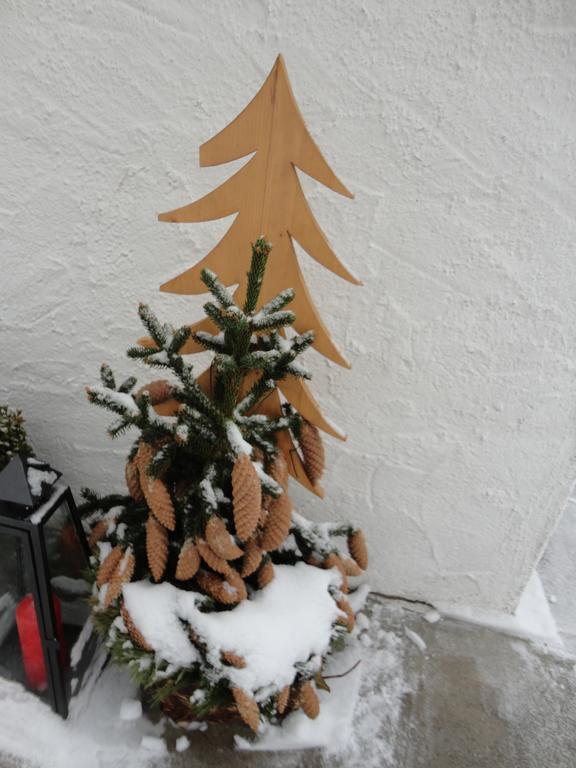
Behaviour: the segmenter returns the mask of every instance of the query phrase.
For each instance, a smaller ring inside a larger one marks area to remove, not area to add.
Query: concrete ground
[[[356,715],[357,740],[346,755],[336,756],[313,751],[294,753],[239,753],[232,750],[232,730],[214,729],[192,736],[193,748],[173,758],[171,766],[203,768],[241,767],[292,768],[441,768],[576,768],[576,659],[547,652],[529,643],[449,619],[430,624],[419,606],[372,598],[369,605],[373,620],[369,632],[372,644],[367,661],[373,665],[374,675],[367,669]],[[395,668],[378,662],[379,654],[389,654],[394,645]],[[399,707],[389,704],[399,692]],[[390,697],[386,692],[386,685],[395,691]]]
[[[355,736],[346,754],[332,755],[316,751],[272,753],[238,752],[233,745],[234,729],[211,727],[208,731],[189,734],[192,745],[185,753],[175,753],[157,764],[174,768],[439,768],[576,768],[576,657],[549,652],[524,641],[447,618],[430,624],[429,607],[372,596],[366,609],[372,619],[363,636],[363,681],[355,715]],[[24,764],[0,754],[0,768],[24,768]],[[101,768],[113,768],[106,759]]]

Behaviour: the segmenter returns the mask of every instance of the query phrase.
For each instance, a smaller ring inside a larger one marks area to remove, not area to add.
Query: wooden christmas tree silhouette
[[[275,250],[260,293],[260,305],[265,304],[281,290],[289,287],[295,289],[295,298],[291,306],[296,315],[295,329],[299,334],[312,329],[315,334],[314,346],[318,352],[344,367],[350,367],[333,342],[314,304],[303,277],[294,248],[294,239],[315,260],[335,274],[355,284],[361,284],[337,258],[308,205],[297,174],[296,167],[341,195],[353,197],[332,171],[307,129],[293,94],[281,54],[262,87],[245,109],[223,130],[200,147],[200,166],[210,166],[230,162],[254,153],[252,158],[235,174],[220,186],[199,200],[159,216],[160,221],[187,223],[213,220],[237,214],[231,227],[210,253],[194,266],[161,286],[162,291],[191,295],[204,293],[207,289],[201,279],[202,269],[209,269],[217,273],[225,286],[237,285],[235,301],[242,305],[246,292],[246,278],[251,259],[250,244],[262,235],[272,242]],[[278,384],[283,396],[313,425],[339,439],[345,439],[344,435],[325,419],[310,390],[302,379],[289,376]],[[279,447],[285,454],[291,474],[317,495],[323,495],[322,489],[308,478],[288,432],[279,434]],[[274,391],[260,406],[259,410],[273,416],[280,414],[280,395]],[[193,331],[218,332],[211,320],[205,319],[191,326]],[[185,354],[203,351],[203,347],[192,337],[182,350]],[[198,380],[207,391],[211,388],[211,377],[209,370]],[[177,404],[164,403],[160,410],[168,414]]]

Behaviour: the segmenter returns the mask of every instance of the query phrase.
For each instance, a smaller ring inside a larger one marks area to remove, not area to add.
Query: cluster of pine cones
[[[175,578],[183,582],[195,579],[200,590],[223,606],[234,606],[248,597],[245,579],[255,575],[259,588],[263,588],[274,579],[274,566],[269,553],[278,549],[289,534],[292,520],[292,503],[287,493],[288,468],[280,452],[266,464],[266,471],[284,491],[276,499],[264,493],[256,470],[248,454],[242,453],[236,458],[232,472],[233,537],[224,518],[215,513],[208,518],[202,537],[188,538],[183,542],[176,565]],[[170,492],[162,480],[148,475],[150,463],[159,448],[141,441],[136,456],[127,463],[125,475],[129,493],[137,502],[145,502],[149,510],[146,526],[146,550],[148,565],[153,578],[157,583],[165,577],[169,548],[169,532],[176,528],[176,515]],[[342,573],[341,598],[336,602],[343,615],[340,621],[351,632],[355,619],[353,610],[345,595],[348,591],[348,577],[357,576],[367,567],[368,557],[363,531],[353,529],[348,537],[349,559],[334,552],[323,559],[311,558],[308,564],[324,568],[336,568]],[[132,579],[135,566],[133,551],[117,545],[102,559],[95,582],[101,590],[101,604],[106,608],[120,597],[123,585]],[[324,470],[324,450],[318,429],[304,421],[298,438],[306,470],[312,482],[318,482]],[[319,710],[318,698],[310,680],[287,687],[278,694],[277,709],[278,715],[300,706],[309,717],[316,717]],[[253,730],[257,730],[259,719],[258,703],[246,691],[233,687],[232,692],[239,715]],[[121,615],[133,642],[144,650],[152,650],[132,620],[125,606],[121,605]],[[168,382],[159,381],[147,386],[153,405],[170,397]],[[103,519],[94,526],[89,540],[92,546],[105,536],[109,522]],[[232,652],[226,652],[222,662],[241,667],[245,661]]]

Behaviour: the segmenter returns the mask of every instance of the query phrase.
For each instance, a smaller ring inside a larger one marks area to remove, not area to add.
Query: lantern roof
[[[46,462],[37,459],[33,457],[15,456],[0,473],[0,502],[5,502],[29,508],[38,506],[49,495],[54,484],[61,477],[61,473],[55,470]]]

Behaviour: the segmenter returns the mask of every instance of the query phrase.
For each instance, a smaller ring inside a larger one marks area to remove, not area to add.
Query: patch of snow
[[[179,616],[179,602],[184,594],[194,603],[198,595],[192,592],[183,592],[167,582],[154,584],[144,580],[124,585],[123,592],[125,605],[132,619],[148,643],[156,652],[157,657],[180,667],[188,667],[198,660],[198,652],[190,640],[187,632]]]
[[[373,641],[371,637],[366,633],[362,633],[359,639],[360,639],[361,644],[365,647],[370,647],[373,645]]]
[[[89,387],[89,391],[99,395],[103,399],[120,407],[123,408],[132,415],[138,415],[140,412],[138,407],[132,395],[125,393],[115,391],[99,385]]]
[[[139,699],[128,698],[122,700],[120,707],[119,716],[122,721],[131,721],[139,719],[142,715],[142,705]]]
[[[225,496],[224,492],[219,488],[215,488],[214,490],[215,496],[217,500],[218,503],[230,503],[230,499],[229,498]]]
[[[367,615],[362,612],[358,612],[356,616],[356,625],[360,631],[364,631],[368,629],[370,625],[370,621]]]
[[[148,419],[151,424],[167,427],[171,429],[173,428],[176,422],[176,416],[167,416],[159,414],[151,404],[149,404],[147,410]]]
[[[53,712],[48,705],[17,683],[0,678],[0,754],[10,765],[10,755],[18,762],[38,768],[102,768],[106,766],[121,766],[125,768],[150,768],[157,763],[157,755],[139,747],[144,736],[161,736],[163,726],[153,724],[144,718],[130,722],[119,721],[118,714],[123,700],[138,695],[126,671],[111,664],[102,672],[107,653],[103,650],[95,659],[78,694],[71,701],[69,718],[64,720]]]
[[[257,461],[253,461],[252,463],[261,482],[265,485],[272,489],[279,494],[283,492],[282,487],[269,475],[264,471],[263,467],[261,462]]]
[[[350,593],[347,597],[353,611],[357,613],[363,609],[366,603],[370,590],[369,584],[365,583],[358,587],[355,591]]]
[[[226,423],[226,429],[228,441],[232,449],[236,455],[246,454],[251,457],[252,453],[252,446],[244,439],[240,430],[234,421],[228,420]]]
[[[51,578],[51,583],[52,587],[62,594],[79,596],[90,594],[90,587],[87,581],[81,578],[75,578],[64,575],[59,575]]]
[[[30,515],[29,520],[32,524],[37,525],[41,523],[45,516],[54,506],[58,500],[64,493],[67,489],[66,485],[60,482],[55,484],[52,494],[46,501],[46,502],[36,509],[34,513]]]
[[[167,750],[166,745],[163,739],[155,736],[149,736],[147,735],[142,737],[141,744],[142,749],[155,755],[158,756],[167,754]]]
[[[42,485],[44,484],[50,486],[58,479],[58,474],[52,470],[41,470],[29,466],[27,470],[27,479],[30,490],[33,497],[42,497]]]
[[[341,575],[336,571],[319,569],[299,562],[296,566],[275,566],[275,578],[265,589],[255,592],[251,599],[245,600],[230,611],[202,613],[197,606],[202,596],[190,591],[180,590],[168,583],[154,584],[144,581],[124,585],[124,600],[133,621],[159,657],[179,667],[189,666],[197,657],[197,651],[189,639],[183,621],[188,622],[196,634],[207,646],[209,659],[221,676],[248,691],[254,692],[271,685],[277,690],[294,681],[296,663],[306,663],[312,655],[324,655],[329,646],[335,622],[340,612],[328,590]],[[242,669],[223,666],[220,661],[221,650],[232,650],[245,658],[246,666]]]
[[[199,487],[203,498],[209,506],[213,509],[217,509],[218,503],[217,497],[214,489],[209,478],[205,478],[199,483]]]
[[[153,361],[160,364],[169,364],[169,358],[168,353],[164,350],[160,351],[152,354],[146,357],[146,361]]]
[[[97,542],[98,553],[98,558],[101,563],[104,560],[112,550],[112,546],[110,542],[104,541]]]
[[[434,624],[441,620],[441,614],[436,610],[430,610],[423,615],[423,619],[429,623]]]
[[[427,646],[425,642],[420,635],[406,627],[405,628],[405,633],[409,640],[423,653],[427,650]]]
[[[189,438],[189,429],[188,425],[184,424],[179,424],[176,428],[176,435],[177,439],[183,442],[187,442]]]
[[[89,616],[83,627],[70,652],[70,664],[72,668],[76,667],[80,661],[85,647],[92,635],[94,630],[92,619]]]
[[[344,677],[328,680],[332,692],[317,690],[320,703],[320,712],[316,720],[311,720],[300,710],[288,715],[281,726],[264,725],[256,741],[252,742],[237,736],[235,742],[238,749],[257,751],[275,751],[323,748],[333,753],[345,749],[349,744],[352,734],[353,715],[362,676],[362,663]],[[341,674],[352,668],[363,654],[356,643],[350,643],[349,647],[329,658],[324,675]]]
[[[505,634],[529,640],[560,649],[564,647],[538,574],[534,570],[522,595],[517,608],[513,614],[508,614],[462,606],[440,603],[436,606],[443,616],[469,622],[478,625],[486,627]]]
[[[208,728],[208,723],[203,721],[192,721],[186,725],[186,731],[206,731]]]
[[[190,747],[190,743],[187,737],[184,735],[177,738],[175,744],[175,748],[178,753],[186,751]]]

